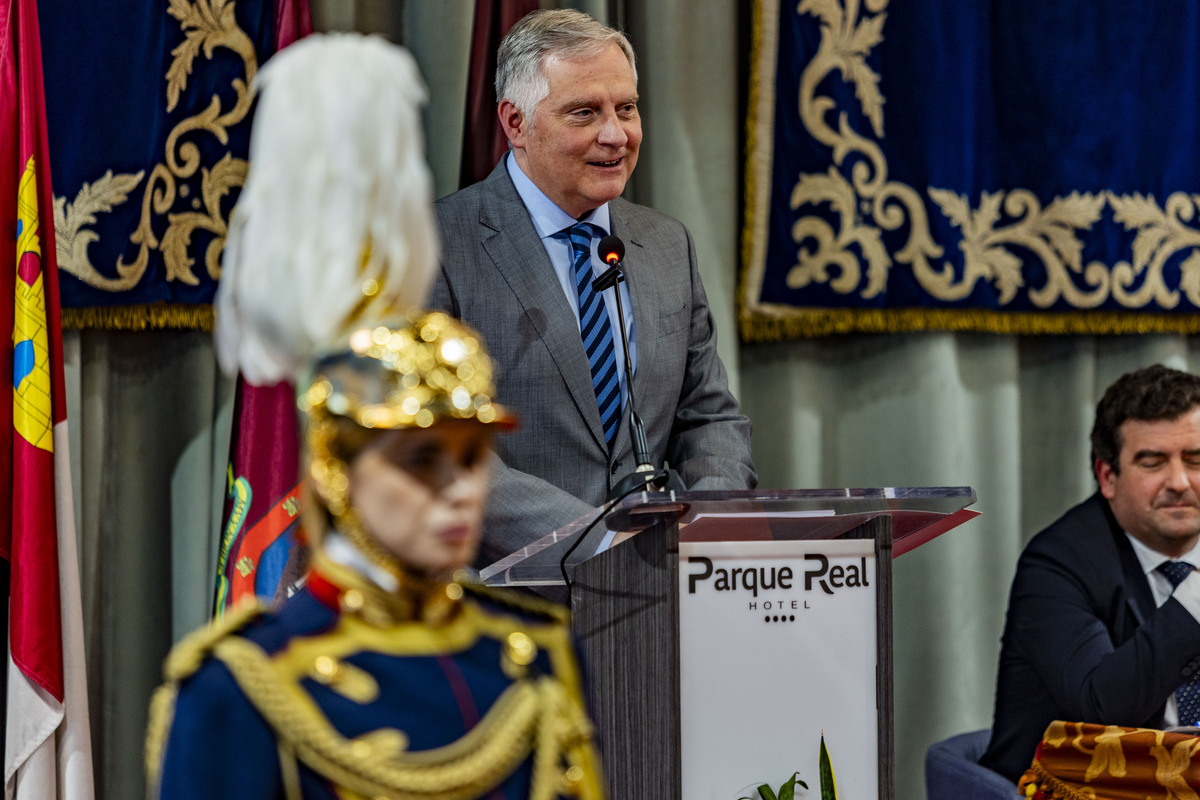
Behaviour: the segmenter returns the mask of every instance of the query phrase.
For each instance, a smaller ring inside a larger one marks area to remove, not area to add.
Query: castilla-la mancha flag
[[[92,800],[94,788],[85,676],[81,604],[67,444],[60,316],[39,36],[35,0],[0,0],[0,327],[7,342],[0,341],[0,374],[13,377],[12,402],[0,402],[0,572],[8,573],[8,627],[4,771],[6,800]]]

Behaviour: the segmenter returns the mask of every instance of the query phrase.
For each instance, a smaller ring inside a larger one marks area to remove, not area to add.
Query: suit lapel
[[[1119,559],[1123,578],[1127,592],[1126,605],[1139,628],[1155,610],[1156,606],[1149,583],[1135,552],[1126,535],[1113,516],[1107,502],[1101,497],[1100,502],[1105,520],[1113,536]]]
[[[602,448],[606,447],[589,364],[573,314],[540,239],[526,209],[508,175],[504,159],[487,178],[490,190],[481,205],[480,219],[483,248],[520,303],[526,316],[543,341],[558,369],[577,409],[597,442]]]

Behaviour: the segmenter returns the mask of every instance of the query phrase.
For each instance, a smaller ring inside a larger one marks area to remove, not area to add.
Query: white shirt
[[[1172,595],[1200,622],[1200,573],[1194,570],[1177,588],[1172,586],[1170,580],[1156,569],[1163,563],[1170,560],[1186,561],[1194,567],[1200,567],[1200,541],[1192,550],[1178,558],[1170,558],[1156,551],[1126,532],[1126,536],[1130,542],[1149,583],[1156,606],[1162,607]],[[1175,697],[1173,693],[1167,701],[1164,716],[1167,727],[1178,724],[1178,711]]]
[[[609,207],[606,203],[577,220],[558,207],[523,172],[512,154],[506,154],[506,167],[517,191],[527,209],[574,315],[577,328],[579,324],[579,312],[571,245],[566,237],[558,234],[578,222],[588,222],[603,232],[600,237],[592,237],[592,268],[593,280],[608,268],[596,255],[597,240],[612,232]],[[627,283],[623,280],[619,285],[624,313],[625,327],[630,343],[630,361],[636,373],[637,340],[633,317],[633,309]],[[620,332],[613,329],[613,339],[623,407],[628,397],[628,379],[625,373],[624,348]],[[606,290],[602,295],[611,323],[615,326],[618,320],[617,303],[614,291]]]

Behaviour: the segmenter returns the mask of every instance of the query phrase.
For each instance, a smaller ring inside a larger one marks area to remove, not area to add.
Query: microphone
[[[611,267],[593,281],[593,289],[598,292],[602,292],[624,279],[622,268],[620,263],[625,254],[625,246],[621,239],[613,235],[607,235],[600,240],[597,247],[598,256]],[[625,338],[624,320],[623,315],[620,324],[623,340],[626,344]],[[616,295],[618,304],[618,310],[620,311],[621,298],[619,290]],[[627,364],[626,374],[631,376],[631,372]]]
[[[619,288],[615,293],[620,334],[623,343],[625,371],[628,381],[628,395],[630,411],[630,422],[633,450],[637,465],[634,471],[619,480],[610,493],[609,499],[618,498],[640,488],[644,490],[661,490],[667,488],[682,490],[686,488],[678,474],[670,469],[659,469],[651,462],[644,423],[637,412],[633,386],[633,368],[631,363],[629,338],[624,323],[625,319],[621,294]],[[601,259],[611,267],[593,281],[593,289],[598,292],[615,287],[625,278],[621,262],[625,254],[625,246],[622,240],[613,234],[602,238],[598,244],[597,251]]]
[[[624,258],[625,252],[625,247],[623,241],[618,237],[614,235],[609,235],[602,238],[598,244],[598,252],[604,262],[611,265],[619,263]]]

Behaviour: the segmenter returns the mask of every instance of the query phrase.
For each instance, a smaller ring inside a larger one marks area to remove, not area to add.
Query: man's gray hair
[[[534,11],[521,19],[512,27],[499,46],[495,82],[497,100],[509,99],[531,124],[536,105],[549,94],[549,85],[542,68],[544,60],[551,56],[569,59],[595,56],[612,44],[617,44],[627,57],[636,85],[637,73],[633,48],[624,33],[604,25],[585,13],[570,9]]]

